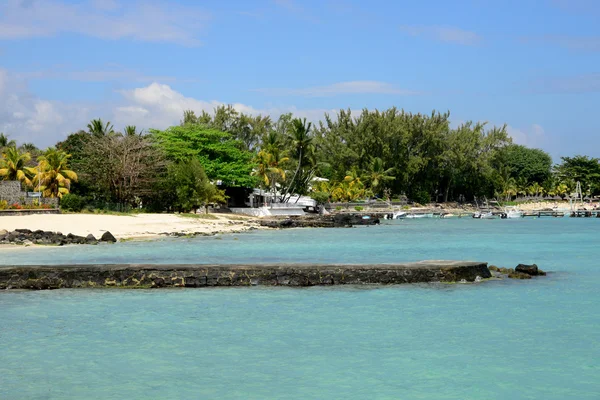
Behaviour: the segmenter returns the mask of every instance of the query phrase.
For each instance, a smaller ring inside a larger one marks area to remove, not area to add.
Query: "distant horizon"
[[[467,1],[449,3],[439,0],[420,3],[381,0],[368,6],[356,0],[280,0],[208,2],[158,0],[150,4],[117,0],[56,0],[40,2],[9,0],[0,5],[0,131],[21,143],[31,142],[41,147],[50,146],[82,128],[94,117],[109,121],[119,130],[130,124],[142,129],[162,129],[178,123],[184,110],[209,111],[220,104],[230,104],[243,113],[277,116],[289,112],[315,122],[342,109],[387,109],[393,106],[411,113],[451,112],[452,127],[466,121],[486,121],[492,126],[506,125],[515,143],[547,151],[556,163],[562,156],[586,155],[600,158],[594,105],[600,104],[600,31],[600,3],[583,0],[508,1],[498,5]]]

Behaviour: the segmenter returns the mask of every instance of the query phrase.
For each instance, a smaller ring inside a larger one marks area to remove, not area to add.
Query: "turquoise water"
[[[249,262],[272,261],[390,262],[429,259],[467,259],[487,261],[502,266],[513,266],[520,262],[535,262],[550,273],[547,277],[528,281],[499,281],[462,285],[408,285],[384,287],[183,289],[179,290],[67,290],[36,292],[0,291],[0,399],[485,399],[600,399],[600,278],[599,257],[600,221],[587,219],[552,219],[501,221],[463,220],[420,220],[369,228],[271,231],[210,238],[167,240],[150,243],[125,243],[108,246],[10,250],[0,252],[1,264],[88,262]]]

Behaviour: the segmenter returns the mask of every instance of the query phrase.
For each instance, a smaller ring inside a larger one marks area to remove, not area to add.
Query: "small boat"
[[[440,218],[443,219],[455,217],[457,215],[455,215],[451,213],[442,213],[441,215],[440,213]]]
[[[408,214],[404,217],[408,219],[427,218],[433,218],[433,213],[426,213],[422,214]]]
[[[490,211],[483,211],[481,212],[476,212],[473,214],[473,218],[478,219],[494,219],[496,218],[494,214]]]
[[[408,214],[407,212],[399,211],[393,213],[393,219],[405,219]]]
[[[508,206],[506,207],[505,207],[504,211],[501,216],[502,219],[514,219],[521,218],[523,217],[523,213],[518,207],[514,206]]]

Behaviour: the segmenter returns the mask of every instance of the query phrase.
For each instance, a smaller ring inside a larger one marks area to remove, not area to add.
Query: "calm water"
[[[502,221],[463,220],[402,221],[398,224],[355,229],[270,231],[228,236],[84,247],[7,250],[0,252],[0,264],[120,262],[189,263],[280,261],[387,262],[429,259],[473,259],[509,267],[521,262],[534,262],[552,273],[544,279],[461,285],[411,285],[375,288],[353,287],[296,289],[282,288],[189,289],[175,290],[66,290],[39,292],[0,292],[0,399],[519,399],[600,399],[600,221],[593,219],[553,219]]]

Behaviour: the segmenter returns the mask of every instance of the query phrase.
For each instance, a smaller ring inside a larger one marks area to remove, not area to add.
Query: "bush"
[[[360,212],[361,210],[362,212],[363,208],[362,206],[355,206],[354,208],[355,210]]]
[[[338,211],[342,210],[343,208],[344,207],[337,205],[339,206],[336,206],[335,210]]]
[[[0,200],[0,210],[4,210],[8,209],[8,202],[5,200]]]
[[[83,208],[85,204],[84,198],[75,194],[65,194],[60,200],[60,208],[66,211],[80,212]]]

